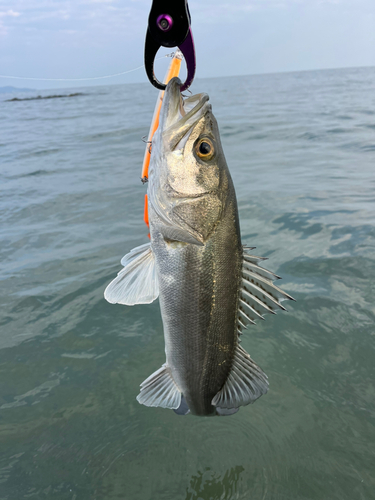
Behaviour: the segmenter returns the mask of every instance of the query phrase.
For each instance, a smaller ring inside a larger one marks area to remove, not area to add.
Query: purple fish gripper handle
[[[193,81],[195,73],[196,67],[196,62],[193,38],[191,28],[189,28],[188,35],[179,47],[184,56],[186,62],[187,68],[187,77],[185,81],[180,88],[181,92],[189,88]]]
[[[158,80],[154,72],[154,61],[156,54],[161,46],[170,47],[178,47],[182,53],[185,59],[187,67],[187,76],[185,81],[181,87],[181,91],[186,90],[191,84],[195,76],[196,62],[194,44],[192,33],[187,16],[185,20],[187,24],[187,35],[182,40],[175,36],[177,35],[179,26],[176,20],[169,14],[160,14],[154,17],[149,27],[146,35],[145,52],[145,67],[147,76],[152,85],[161,90],[165,90],[166,85]]]

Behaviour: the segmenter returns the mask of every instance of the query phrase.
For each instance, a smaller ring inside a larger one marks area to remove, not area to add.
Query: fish
[[[219,128],[206,92],[185,98],[181,96],[179,78],[173,78],[166,87],[161,108],[158,128],[153,138],[148,187],[148,203],[150,242],[131,250],[121,261],[123,268],[105,290],[105,297],[108,302],[130,305],[151,303],[159,297],[165,343],[166,362],[142,383],[137,399],[142,405],[173,409],[178,415],[221,416],[234,414],[241,407],[252,403],[268,391],[268,377],[241,345],[240,337],[248,326],[264,319],[264,313],[276,314],[276,310],[285,310],[281,302],[293,298],[272,282],[280,278],[260,265],[264,259],[250,253],[254,248],[243,246],[241,239],[236,194],[220,140]]]

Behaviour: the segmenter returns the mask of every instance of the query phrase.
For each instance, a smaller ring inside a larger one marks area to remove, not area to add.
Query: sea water
[[[157,93],[149,84],[104,86],[38,92],[43,95],[80,93],[84,94],[65,98],[4,102],[15,95],[0,97],[0,264],[1,268],[0,353],[0,499],[139,500],[334,500],[375,499],[375,286],[375,68],[365,68],[195,80],[192,92],[208,92],[220,129],[222,142],[237,193],[243,242],[258,248],[253,252],[269,258],[265,266],[283,277],[280,285],[298,301],[285,303],[288,310],[247,329],[241,344],[269,376],[269,394],[227,418],[177,417],[173,411],[142,406],[136,400],[140,383],[165,362],[163,331],[158,302],[131,307],[107,304],[102,291],[121,268],[120,260],[129,250],[148,241],[143,215],[145,187],[140,180],[145,145],[140,138],[148,133]]]

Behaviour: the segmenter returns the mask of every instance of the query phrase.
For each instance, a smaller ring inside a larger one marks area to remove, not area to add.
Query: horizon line
[[[251,76],[261,76],[296,73],[302,73],[323,71],[356,69],[375,68],[375,65],[368,65],[362,66],[351,66],[323,68],[306,69],[294,70],[263,72],[241,74],[212,76],[206,77],[196,77],[195,80],[206,80],[223,78],[221,79]],[[84,85],[81,84],[63,87],[57,87],[60,88],[66,88],[88,87],[98,87],[114,85],[136,85],[149,83],[143,80],[142,81],[113,83]],[[11,85],[0,86],[0,89],[9,87],[18,90],[50,90],[47,88],[32,88],[18,87]],[[42,77],[39,81],[43,81]],[[56,78],[56,82],[60,80]]]

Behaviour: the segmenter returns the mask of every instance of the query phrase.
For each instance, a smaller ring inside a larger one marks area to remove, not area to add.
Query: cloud
[[[7,17],[11,17],[12,18],[21,16],[20,12],[15,11],[11,9],[6,10],[8,11],[0,11],[0,37],[5,37],[8,33],[8,29],[5,25],[3,20]]]
[[[21,15],[19,12],[8,9],[10,10],[4,11],[0,11],[0,18],[7,17],[17,17]]]
[[[151,0],[0,0],[0,34],[14,35],[14,39],[24,36],[24,28],[34,28],[40,34],[50,32],[58,32],[62,29],[71,29],[79,32],[88,39],[100,40],[109,37],[125,37],[129,41],[137,39],[141,30],[143,38],[151,5]],[[193,32],[196,26],[201,29],[203,25],[218,26],[232,26],[244,20],[251,19],[256,15],[261,17],[269,13],[301,10],[318,8],[322,9],[335,8],[339,4],[341,9],[353,4],[353,0],[218,0],[188,0],[193,22]],[[375,0],[356,0],[356,5],[366,4]]]
[[[113,3],[117,0],[87,0],[83,3],[88,3],[101,4],[101,3],[105,4],[109,3]]]

